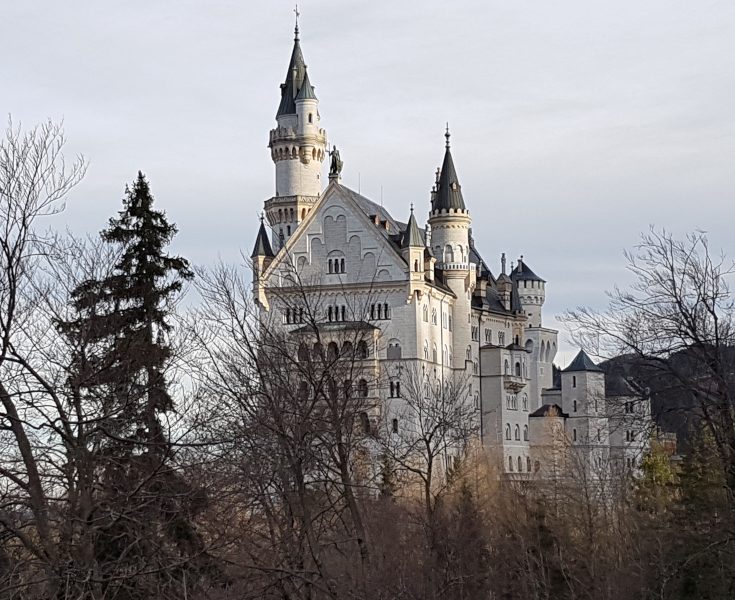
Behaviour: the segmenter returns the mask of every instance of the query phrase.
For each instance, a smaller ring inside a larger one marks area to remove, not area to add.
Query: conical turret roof
[[[297,28],[294,40],[294,44],[285,81],[281,86],[281,100],[276,117],[277,116],[296,113],[295,100],[297,94],[302,86],[306,73],[306,67],[300,45]]]
[[[415,218],[413,207],[412,206],[410,217],[402,238],[401,243],[401,248],[416,247],[423,247],[424,243],[422,234]]]
[[[450,135],[448,129],[445,134],[446,140],[445,154],[432,204],[432,210],[442,210],[455,209],[466,210],[466,208],[461,191],[461,187],[452,158],[449,141]]]
[[[270,257],[275,257],[269,240],[267,231],[263,220],[261,217],[261,223],[253,251],[250,258],[254,258],[259,256]]]
[[[314,89],[309,79],[308,72],[305,68],[304,73],[304,77],[300,88],[296,96],[296,100],[305,100],[309,99],[316,100],[317,98],[315,94]]]

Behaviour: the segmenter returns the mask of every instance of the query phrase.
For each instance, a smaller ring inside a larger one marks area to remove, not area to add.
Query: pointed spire
[[[299,41],[298,15],[295,30],[294,44],[285,81],[281,86],[281,101],[276,116],[291,114],[296,114],[296,109],[294,100],[299,90],[302,86],[306,71],[306,67]]]
[[[423,237],[415,219],[413,203],[412,205],[410,217],[402,238],[401,243],[402,248],[416,247],[423,248],[424,246]]]
[[[317,98],[315,94],[314,89],[310,82],[308,75],[308,71],[304,67],[304,78],[295,100],[308,100],[306,99],[316,100]]]
[[[438,180],[435,194],[432,203],[432,210],[445,210],[452,209],[467,210],[462,196],[461,189],[453,162],[450,147],[450,135],[448,123],[445,134],[446,143],[445,146],[445,154]]]
[[[275,256],[272,249],[264,222],[264,217],[262,213],[260,218],[261,222],[259,230],[251,257],[251,258],[260,257],[273,257]]]

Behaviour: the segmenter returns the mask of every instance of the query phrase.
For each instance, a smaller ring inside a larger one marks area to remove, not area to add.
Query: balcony
[[[524,377],[507,374],[503,376],[503,382],[505,390],[514,393],[516,393],[523,389],[526,385]]]

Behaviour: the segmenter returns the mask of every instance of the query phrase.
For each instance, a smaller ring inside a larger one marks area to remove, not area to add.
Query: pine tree
[[[192,274],[186,259],[164,252],[177,230],[164,213],[153,208],[154,201],[144,175],[140,172],[132,188],[126,187],[123,209],[101,234],[103,240],[118,247],[121,253],[109,277],[84,282],[74,290],[72,297],[77,318],[57,324],[76,349],[69,379],[70,392],[81,396],[91,408],[98,431],[94,438],[98,483],[95,522],[95,559],[120,598],[144,598],[159,594],[165,586],[175,586],[184,571],[181,561],[207,568],[203,544],[190,520],[202,502],[202,494],[179,476],[174,468],[175,454],[160,419],[174,406],[164,372],[172,356],[167,337],[172,328],[168,321],[174,300]],[[128,580],[117,577],[121,571],[132,575]]]

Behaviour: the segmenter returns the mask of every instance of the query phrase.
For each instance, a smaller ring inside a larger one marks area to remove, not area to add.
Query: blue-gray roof
[[[573,360],[562,372],[578,372],[583,371],[602,372],[603,370],[593,362],[591,358],[581,349]]]
[[[454,165],[449,145],[447,143],[444,159],[436,189],[432,201],[432,210],[466,209],[456,171]]]
[[[251,255],[251,259],[258,256],[273,257],[274,255],[263,220],[261,218],[261,223],[253,251]]]
[[[542,278],[535,274],[521,258],[518,263],[511,273],[511,278],[516,281],[533,281],[546,282]]]
[[[309,99],[316,100],[317,98],[315,94],[314,89],[309,79],[308,73],[305,68],[303,80],[296,97],[296,100],[304,100]]]
[[[296,113],[295,100],[297,94],[302,86],[306,73],[306,67],[300,45],[298,35],[294,40],[294,45],[285,81],[281,86],[281,101],[276,116]]]
[[[416,247],[424,247],[424,243],[423,236],[417,224],[414,213],[412,208],[409,220],[401,239],[401,248]]]

